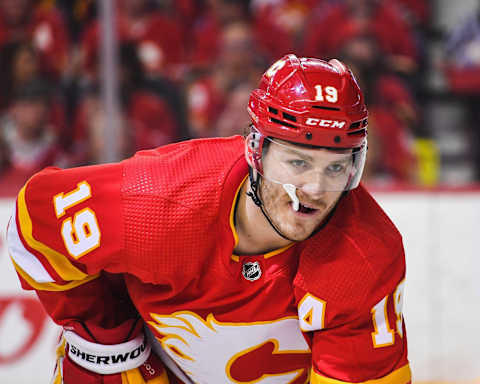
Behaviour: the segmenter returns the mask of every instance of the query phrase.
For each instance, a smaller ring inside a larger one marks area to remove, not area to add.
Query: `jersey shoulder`
[[[366,262],[375,267],[382,268],[381,264],[389,264],[395,256],[393,252],[402,246],[402,238],[400,233],[392,221],[367,190],[361,185],[349,193],[344,200],[340,202],[339,206],[332,220],[331,225],[341,231],[346,238],[356,245],[360,252],[364,255]]]
[[[211,253],[219,239],[218,225],[229,220],[229,205],[246,170],[242,161],[244,138],[238,137],[187,141],[137,153],[134,157],[115,164],[90,166],[68,169],[48,168],[33,176],[19,194],[10,239],[12,257],[18,261],[17,270],[28,271],[43,282],[60,284],[82,280],[103,270],[114,273],[133,273],[146,282],[162,281],[162,276],[193,274],[198,271],[202,258]]]
[[[36,288],[43,289],[35,283],[65,284],[74,281],[81,281],[104,270],[116,271],[123,252],[121,200],[122,166],[118,164],[72,168],[65,170],[51,167],[45,169],[33,176],[21,190],[18,195],[15,211],[8,229],[8,241],[10,253],[19,273]]]
[[[125,243],[131,270],[147,282],[161,282],[163,276],[169,276],[191,274],[198,272],[203,259],[209,255],[221,240],[222,231],[218,227],[228,219],[229,212],[227,208],[234,196],[233,191],[241,181],[231,175],[238,166],[244,163],[244,138],[238,137],[193,140],[166,146],[155,150],[141,152],[125,163],[122,192],[125,220]]]
[[[243,155],[244,138],[238,136],[227,138],[196,139],[168,145],[152,150],[140,151],[133,157],[124,162],[124,183],[122,189],[122,193],[127,196],[133,195],[140,196],[156,195],[163,199],[167,199],[194,210],[200,208],[204,208],[208,214],[215,211],[211,206],[211,202],[215,200],[221,193],[224,186],[220,183]]]

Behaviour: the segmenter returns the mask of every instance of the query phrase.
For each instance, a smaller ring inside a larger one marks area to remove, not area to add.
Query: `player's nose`
[[[313,200],[316,200],[322,197],[327,190],[327,185],[326,181],[324,177],[321,173],[317,173],[316,175],[302,185],[301,190]]]

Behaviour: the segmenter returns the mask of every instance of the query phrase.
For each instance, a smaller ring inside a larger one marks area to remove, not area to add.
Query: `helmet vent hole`
[[[336,111],[340,111],[340,108],[333,107],[319,106],[316,105],[312,106],[312,108],[317,109],[329,110]]]
[[[277,115],[278,113],[278,109],[276,109],[272,107],[269,106],[268,109],[269,112],[274,114]]]
[[[359,128],[362,122],[361,121],[357,121],[357,122],[352,123],[349,128],[350,129],[354,129]]]
[[[312,134],[311,132],[307,132],[305,136],[307,140],[311,140],[312,138]]]
[[[340,143],[341,139],[341,137],[339,136],[335,136],[334,139],[335,144],[336,143]]]
[[[366,129],[364,128],[365,129],[356,130],[358,131],[349,132],[346,134],[350,136],[353,135],[364,135],[366,133]]]
[[[283,112],[282,114],[284,119],[289,120],[293,122],[296,122],[297,121],[296,117],[287,113]]]
[[[269,117],[269,120],[274,123],[287,127],[295,129],[298,129],[295,125],[279,120],[272,117]]]

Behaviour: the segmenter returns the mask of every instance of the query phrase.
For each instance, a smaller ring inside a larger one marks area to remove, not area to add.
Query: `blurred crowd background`
[[[374,186],[427,188],[440,186],[455,187],[475,184],[480,178],[480,60],[480,2],[463,0],[280,0],[114,0],[115,10],[106,19],[100,0],[0,0],[0,195],[14,195],[31,174],[48,165],[67,167],[103,162],[106,149],[114,149],[117,159],[128,157],[136,151],[190,138],[243,134],[249,123],[246,107],[250,91],[256,87],[263,70],[287,53],[327,59],[339,58],[351,67],[364,90],[369,108],[369,150],[365,181]],[[113,74],[116,80],[114,130],[106,135],[107,120],[113,118],[106,107],[105,77]],[[454,7],[463,10],[446,28],[439,20]],[[105,50],[113,54],[113,73],[105,72]],[[106,20],[111,21],[111,49],[105,46]]]

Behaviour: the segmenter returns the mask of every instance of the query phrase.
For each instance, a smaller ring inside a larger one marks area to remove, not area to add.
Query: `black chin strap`
[[[253,172],[252,168],[249,167],[249,177],[251,189],[247,194],[246,192],[247,196],[251,197],[253,201],[258,207],[262,207],[262,203],[258,195],[258,184],[256,180],[254,180]]]
[[[296,242],[295,240],[289,238],[280,232],[280,231],[273,223],[265,211],[263,204],[258,194],[259,188],[260,176],[257,172],[258,181],[254,179],[253,171],[252,168],[249,168],[249,177],[251,189],[250,191],[246,193],[252,200],[260,209],[262,213],[270,225],[275,231],[278,235],[285,239],[289,241]]]

